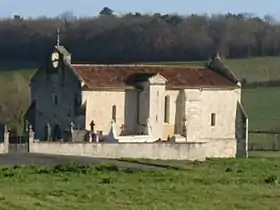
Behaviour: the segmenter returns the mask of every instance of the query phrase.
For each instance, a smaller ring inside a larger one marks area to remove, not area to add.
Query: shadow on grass
[[[159,160],[141,159],[133,159],[125,158],[121,158],[119,159],[115,159],[118,161],[128,163],[132,163],[139,164],[145,166],[151,166],[157,168],[164,169],[168,169],[184,171],[188,171],[189,169],[183,166],[183,161],[176,160],[170,161],[166,160],[167,161]],[[190,163],[195,164],[199,163],[199,161],[192,161],[194,162],[188,161],[184,161],[184,164]],[[181,162],[182,165],[174,165],[174,162],[176,161],[177,162]]]

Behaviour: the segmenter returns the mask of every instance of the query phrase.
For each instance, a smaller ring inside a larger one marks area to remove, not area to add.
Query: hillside
[[[280,57],[254,57],[256,58],[240,59],[225,59],[224,61],[229,67],[240,79],[245,78],[250,82],[263,81],[267,81],[271,80],[280,79]],[[5,71],[5,75],[12,74],[12,75],[20,71],[23,75],[32,75],[35,71],[39,64],[28,62],[18,62],[10,61],[8,62],[0,62],[0,73]],[[208,61],[198,61],[194,62],[167,62],[147,63],[157,65],[159,64],[164,65],[177,65],[194,67],[199,67],[204,65]]]
[[[225,59],[224,61],[227,66],[237,75],[239,79],[246,78],[248,82],[254,82],[267,81],[271,80],[280,79],[280,57],[254,57],[256,58],[240,59]],[[174,65],[191,66],[189,67],[198,66],[203,66],[208,61],[203,61],[199,62],[161,62],[160,64],[167,65]],[[150,63],[153,64],[158,64],[160,63]]]

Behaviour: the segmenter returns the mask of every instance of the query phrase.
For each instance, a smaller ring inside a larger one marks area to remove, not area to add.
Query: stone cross
[[[73,141],[73,136],[75,124],[71,121],[70,126],[70,140]]]
[[[29,123],[28,129],[29,133],[33,133],[32,125],[30,124]]]
[[[99,140],[99,135],[101,134],[97,133],[95,135],[95,142],[97,142],[98,144]]]
[[[92,120],[90,124],[90,128],[91,132],[94,132],[95,124],[93,120]]]
[[[92,141],[92,132],[88,132],[88,136],[90,144]]]
[[[28,131],[28,127],[29,123],[27,119],[25,122],[25,129],[27,133]]]
[[[50,123],[48,123],[46,124],[47,130],[47,141],[51,141],[51,127]]]
[[[32,126],[30,123],[28,127],[29,129],[28,128],[29,132],[28,134],[29,142],[29,143],[33,143],[34,141],[34,133],[32,127]]]
[[[122,126],[120,128],[121,130],[120,135],[124,135],[125,131],[125,125],[123,123]]]
[[[183,134],[186,138],[187,136],[187,120],[185,117],[183,120]]]
[[[116,125],[114,119],[112,119],[111,122],[111,126],[109,136],[115,139],[116,137]]]
[[[71,121],[70,126],[70,132],[72,135],[74,130],[75,124],[72,122],[74,121]]]
[[[147,135],[151,135],[152,133],[152,129],[151,125],[150,120],[151,119],[147,118],[147,122],[145,132],[146,130],[145,134]]]

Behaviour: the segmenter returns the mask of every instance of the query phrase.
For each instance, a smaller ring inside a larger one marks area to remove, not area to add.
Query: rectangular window
[[[113,105],[112,110],[112,118],[116,124],[116,113],[117,115],[116,111],[117,113],[116,106],[117,105]]]
[[[53,94],[53,102],[56,107],[58,104],[58,98],[57,94]]]
[[[216,114],[215,113],[211,113],[211,126],[215,126],[216,124]]]
[[[164,122],[166,123],[170,123],[170,98],[169,96],[165,96],[165,100],[164,113]]]

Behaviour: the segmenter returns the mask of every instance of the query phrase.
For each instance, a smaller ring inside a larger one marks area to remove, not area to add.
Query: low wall
[[[129,143],[134,142],[138,143],[155,142],[157,139],[153,137],[146,135],[139,135],[137,136],[118,136],[117,139],[119,143]]]
[[[237,143],[236,139],[205,139],[201,142],[186,142],[166,143],[168,142],[156,143],[153,142],[149,143],[85,143],[69,143],[41,142],[34,142],[34,133],[29,133],[29,152],[32,153],[80,156],[84,156],[100,158],[135,158],[175,160],[204,160],[208,157],[219,158],[229,158],[236,157],[237,149]],[[9,152],[9,132],[4,133],[4,142],[0,142],[0,154]],[[139,140],[144,140],[146,136],[134,136]],[[125,141],[129,139],[124,138],[121,140]]]
[[[0,142],[0,154],[7,153],[8,153],[8,145],[6,143],[2,142],[1,144]]]
[[[9,152],[9,132],[4,132],[4,136],[3,136],[4,138],[2,142],[0,144],[0,154],[7,153]]]
[[[29,151],[32,153],[51,154],[62,155],[83,156],[101,158],[141,158],[152,159],[191,160],[198,160],[202,161],[206,159],[205,152],[205,143],[54,143],[41,142],[37,143],[30,143],[29,147]]]
[[[29,150],[32,153],[51,154],[62,155],[83,156],[101,158],[142,158],[149,159],[182,160],[204,160],[207,158],[232,158],[236,157],[236,139],[223,139],[221,140],[207,140],[203,142],[168,143],[62,143],[46,142],[30,143]]]
[[[222,139],[220,140],[214,139],[212,140],[207,140],[206,144],[204,145],[206,146],[205,151],[205,156],[211,158],[229,158],[236,157],[237,149],[237,143],[236,139]]]

